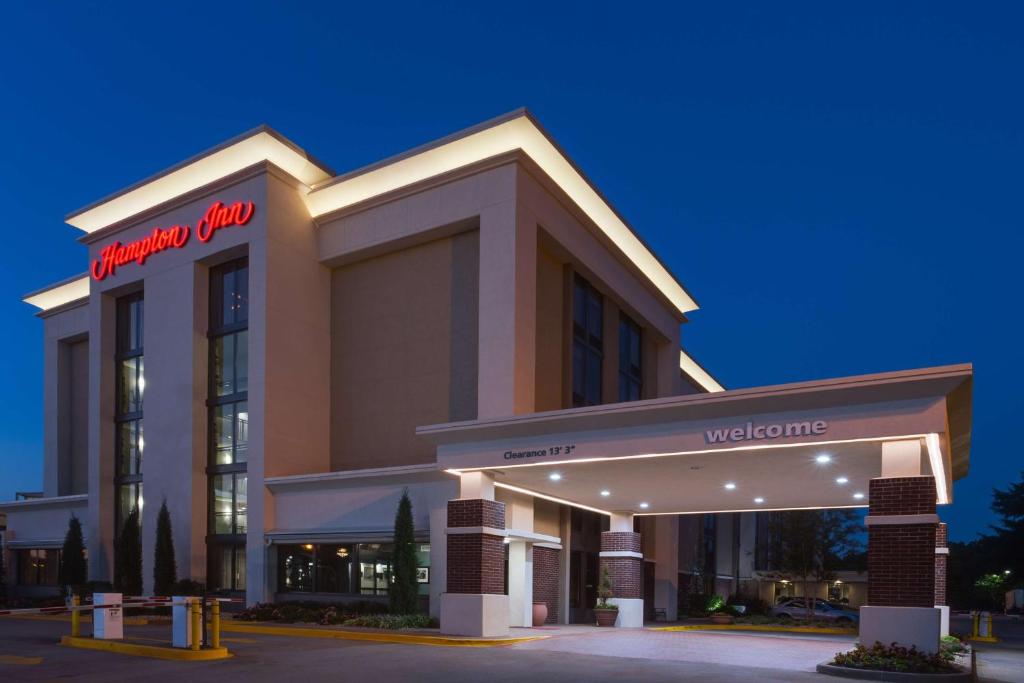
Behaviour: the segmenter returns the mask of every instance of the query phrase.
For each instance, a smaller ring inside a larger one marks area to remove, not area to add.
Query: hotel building
[[[257,602],[305,597],[382,599],[388,590],[391,534],[397,502],[406,490],[414,506],[422,600],[448,633],[497,634],[530,622],[533,602],[545,602],[551,622],[590,621],[600,566],[611,570],[621,626],[638,626],[656,610],[674,619],[680,577],[691,571],[699,538],[718,547],[711,567],[721,592],[735,592],[744,578],[754,578],[758,513],[774,509],[868,507],[869,563],[868,606],[932,618],[943,613],[944,531],[936,512],[968,470],[972,369],[967,365],[727,391],[683,349],[685,325],[697,302],[528,112],[518,111],[341,176],[269,127],[257,128],[66,216],[89,250],[88,272],[27,295],[42,321],[44,344],[44,496],[0,505],[7,518],[6,556],[19,588],[44,583],[72,514],[85,526],[91,579],[111,580],[116,537],[133,508],[141,512],[144,577],[150,588],[157,511],[165,501],[172,517],[179,574]]]

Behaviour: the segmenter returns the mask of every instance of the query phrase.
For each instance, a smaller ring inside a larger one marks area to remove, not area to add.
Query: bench
[[[653,621],[667,621],[666,608],[652,608]]]

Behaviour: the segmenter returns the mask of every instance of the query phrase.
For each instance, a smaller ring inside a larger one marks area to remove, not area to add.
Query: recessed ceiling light
[[[865,497],[863,493],[859,492],[853,494],[853,498],[859,500],[863,499]]]
[[[559,481],[562,477],[560,473],[554,472],[550,474],[549,475],[549,479],[552,481]]]
[[[764,502],[765,498],[761,497],[758,497],[754,498],[754,503],[759,504],[765,503]]]
[[[848,483],[848,478],[844,476],[841,476],[835,479],[836,483],[840,485],[843,485]]]
[[[638,506],[642,509],[647,509],[649,506],[650,505],[646,502],[641,502]]]
[[[736,488],[736,484],[732,482],[729,482],[723,485],[726,490],[733,490]]]
[[[611,495],[611,492],[608,490],[602,490],[599,494],[603,497],[607,497]]]
[[[816,456],[815,461],[819,464],[826,464],[832,461],[832,456],[826,453],[823,453]]]

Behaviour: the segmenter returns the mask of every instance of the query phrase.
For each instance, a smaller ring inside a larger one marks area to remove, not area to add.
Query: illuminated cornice
[[[86,232],[91,233],[128,218],[261,162],[271,162],[309,187],[324,181],[334,175],[331,171],[314,160],[301,149],[268,127],[262,126],[239,136],[67,216],[65,222]]]
[[[680,349],[680,369],[684,373],[708,392],[720,392],[725,390],[724,387],[690,356],[684,351]]]
[[[314,188],[304,198],[313,218],[352,206],[378,196],[508,152],[520,150],[536,163],[682,314],[697,309],[697,303],[683,287],[524,109],[510,114],[357,171],[341,176]]]
[[[89,275],[83,274],[57,283],[48,287],[31,293],[23,297],[23,301],[36,307],[45,312],[84,298],[89,297]]]

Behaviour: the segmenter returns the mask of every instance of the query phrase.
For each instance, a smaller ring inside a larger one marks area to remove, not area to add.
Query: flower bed
[[[853,651],[837,653],[831,665],[855,669],[877,671],[925,674],[949,674],[962,673],[961,669],[953,664],[953,653],[941,648],[939,653],[930,654],[918,651],[915,647],[907,648],[893,644],[887,646],[877,642],[870,648],[858,644]]]
[[[344,604],[327,604],[312,602],[259,603],[234,615],[235,620],[289,623],[314,623],[322,625],[332,625],[355,626],[387,629],[434,628],[438,626],[437,620],[423,614],[387,615],[387,606],[377,602],[361,601]]]

